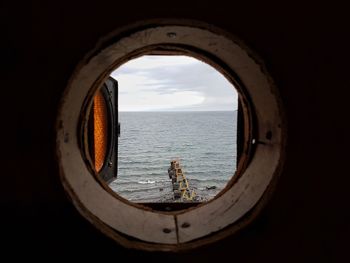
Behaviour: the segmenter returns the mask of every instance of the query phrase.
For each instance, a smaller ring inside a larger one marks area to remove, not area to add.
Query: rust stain
[[[65,133],[64,136],[64,142],[67,143],[69,142],[69,133]]]

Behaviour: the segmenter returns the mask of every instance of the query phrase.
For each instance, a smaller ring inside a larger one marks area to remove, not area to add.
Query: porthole
[[[107,185],[111,189],[121,197],[131,202],[138,203],[156,210],[167,211],[186,209],[211,200],[224,189],[227,184],[236,174],[237,161],[242,153],[237,152],[237,144],[242,144],[245,136],[237,136],[238,116],[243,114],[238,109],[239,99],[235,86],[213,67],[198,59],[183,55],[163,55],[144,55],[129,61],[112,71],[107,81],[95,94],[82,116],[88,115],[89,120],[83,128],[83,135],[89,135],[85,143],[85,159],[91,159],[93,163],[87,163]],[[105,155],[106,144],[116,152],[118,157]],[[104,170],[100,170],[103,162],[109,164]],[[113,128],[114,124],[118,123],[118,129]],[[244,126],[242,120],[239,126]]]
[[[77,68],[72,76],[61,103],[58,117],[57,136],[57,153],[61,179],[66,190],[81,214],[107,235],[124,246],[148,250],[177,251],[191,248],[210,243],[233,233],[254,218],[263,206],[272,190],[283,163],[285,140],[285,122],[278,93],[262,64],[247,48],[234,38],[223,31],[208,25],[182,21],[178,23],[165,23],[137,26],[118,32],[88,55]],[[116,157],[110,147],[115,142],[118,129],[116,114],[113,110],[113,92],[110,88],[116,84],[108,77],[112,70],[130,60],[147,54],[158,55],[170,54],[191,56],[206,62],[222,73],[236,88],[239,94],[239,120],[242,124],[239,132],[242,137],[238,146],[240,155],[235,177],[217,197],[210,201],[191,208],[174,211],[163,211],[129,202],[112,192],[105,184],[115,175]],[[89,132],[91,125],[97,125],[107,136],[100,138],[97,132]]]

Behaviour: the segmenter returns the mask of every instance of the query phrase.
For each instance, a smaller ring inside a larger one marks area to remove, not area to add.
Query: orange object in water
[[[102,168],[104,164],[107,152],[108,132],[107,108],[106,103],[101,91],[98,91],[94,98],[93,108],[94,128],[94,162],[96,171],[99,172]]]

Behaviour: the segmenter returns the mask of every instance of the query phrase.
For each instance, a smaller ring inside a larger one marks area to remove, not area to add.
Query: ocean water
[[[201,200],[209,200],[222,190],[234,174],[236,167],[236,147],[237,115],[236,111],[229,112],[119,112],[119,119],[121,126],[121,134],[119,138],[118,155],[118,178],[109,185],[119,196],[134,202],[157,202],[170,201],[173,195],[171,181],[168,176],[168,170],[171,160],[178,158],[181,166],[191,189],[195,190]],[[217,188],[208,190],[207,187],[213,186]]]

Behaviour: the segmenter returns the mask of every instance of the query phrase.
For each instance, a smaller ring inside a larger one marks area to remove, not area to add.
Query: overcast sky
[[[223,75],[207,64],[196,59],[186,56],[156,56],[148,55],[137,58],[126,63],[112,72],[111,76],[117,80],[119,85],[119,111],[218,111],[237,110],[237,92],[233,86]]]

